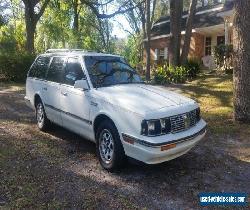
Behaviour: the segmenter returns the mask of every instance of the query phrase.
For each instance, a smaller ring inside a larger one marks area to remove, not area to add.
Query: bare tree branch
[[[124,31],[128,33],[134,37],[134,34],[128,30],[123,27],[123,26],[119,21],[115,20],[114,20],[117,24],[118,22],[118,24],[122,29]]]
[[[156,0],[153,0],[153,6],[151,14],[150,27],[151,29],[154,19],[155,12],[156,4]]]
[[[123,8],[131,1],[127,1],[122,5],[114,12],[110,14],[100,13],[99,13],[98,9],[95,5],[97,4],[92,2],[91,2],[87,0],[81,0],[82,4],[84,4],[88,6],[94,13],[98,18],[103,19],[107,18],[111,18],[117,15],[126,13],[127,12],[136,8],[141,2],[138,3],[132,7],[129,7],[125,9]],[[146,0],[142,0],[143,3]]]
[[[97,3],[93,2],[92,4],[96,5],[97,6],[104,6],[114,1],[115,0],[110,0],[104,3]]]

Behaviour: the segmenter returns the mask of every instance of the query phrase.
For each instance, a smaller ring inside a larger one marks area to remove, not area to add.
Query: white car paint
[[[122,84],[124,85],[119,85],[101,88],[96,92],[96,95],[111,103],[111,104],[115,104],[121,107],[123,107],[133,112],[139,113],[139,114],[143,115],[150,112],[167,107],[169,107],[191,103],[193,103],[193,101],[187,98],[173,92],[167,91],[166,89],[154,87],[154,86],[142,84]]]
[[[36,93],[40,96],[45,107],[45,111],[48,118],[52,121],[94,142],[95,142],[94,124],[97,117],[102,114],[110,118],[114,123],[119,133],[124,149],[126,155],[149,164],[153,164],[163,162],[175,158],[184,154],[197,144],[204,136],[206,131],[205,129],[206,125],[205,121],[201,119],[196,125],[184,131],[177,133],[173,133],[152,137],[141,135],[141,124],[143,120],[163,118],[180,114],[186,113],[198,108],[198,104],[193,100],[163,88],[146,84],[126,84],[97,88],[93,88],[82,57],[85,55],[99,56],[97,55],[105,56],[104,54],[88,53],[68,53],[67,56],[77,56],[81,62],[81,65],[86,75],[90,89],[84,91],[69,85],[46,81],[35,78],[28,77],[26,83],[26,94],[25,99],[28,105],[34,108],[34,102]],[[161,144],[165,145],[176,140],[176,147],[165,151],[161,151]],[[136,140],[133,145],[125,141],[123,134],[127,135]],[[148,143],[150,145],[142,145],[140,141]],[[54,110],[56,109],[61,110],[60,112]],[[47,103],[52,106],[46,106]]]

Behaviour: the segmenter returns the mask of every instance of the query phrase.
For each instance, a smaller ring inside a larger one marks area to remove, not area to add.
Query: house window
[[[166,46],[165,48],[157,49],[155,49],[155,53],[154,60],[160,62],[158,63],[163,63],[165,59],[166,61],[168,58],[168,49]]]
[[[217,36],[217,46],[222,45],[220,44],[225,44],[225,36]]]
[[[206,37],[205,42],[205,55],[208,56],[206,55],[211,55],[211,37]]]
[[[160,49],[159,52],[159,56],[160,60],[163,60],[164,58],[164,49]]]
[[[168,48],[167,47],[159,49],[159,63],[164,63],[168,58]]]

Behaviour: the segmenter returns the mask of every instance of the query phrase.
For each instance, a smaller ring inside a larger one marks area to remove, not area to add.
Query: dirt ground
[[[187,154],[174,160],[159,165],[147,165],[131,160],[124,169],[116,173],[109,173],[101,168],[95,154],[95,145],[64,129],[56,126],[47,133],[40,132],[37,128],[33,111],[26,106],[23,99],[24,95],[24,89],[22,85],[1,84],[0,89],[0,209],[43,209],[155,209],[207,209],[199,205],[198,194],[202,192],[243,192],[250,193],[250,140],[249,131],[242,136],[241,129],[249,129],[249,127],[240,126],[233,132],[214,132],[208,128],[208,133],[204,140]],[[223,207],[223,209],[245,209],[242,207]]]

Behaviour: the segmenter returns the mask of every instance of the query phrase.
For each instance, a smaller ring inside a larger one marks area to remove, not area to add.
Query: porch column
[[[155,51],[154,60],[157,61],[159,56],[159,49],[155,49]]]
[[[224,22],[225,20],[224,28],[225,26],[225,45],[229,44],[229,21],[228,17],[225,17]]]

